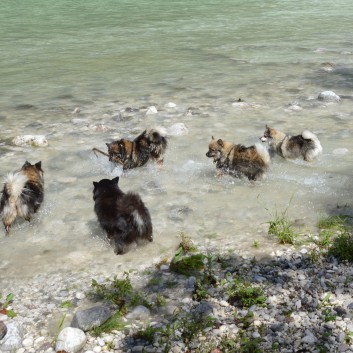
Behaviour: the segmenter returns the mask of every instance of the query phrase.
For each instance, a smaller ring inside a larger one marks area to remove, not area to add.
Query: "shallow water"
[[[265,4],[259,1],[193,2],[177,1],[168,5],[164,2],[112,2],[83,1],[77,2],[32,0],[14,7],[10,1],[3,1],[0,16],[3,30],[0,57],[0,154],[1,175],[17,169],[27,160],[33,163],[41,159],[45,175],[45,202],[31,223],[19,221],[13,226],[10,237],[0,236],[0,277],[27,276],[55,268],[101,268],[108,269],[136,267],[173,253],[182,232],[201,243],[231,245],[238,253],[265,255],[278,248],[277,242],[267,236],[267,222],[288,207],[288,216],[299,224],[301,232],[313,232],[318,218],[335,213],[352,214],[352,120],[353,56],[350,27],[353,18],[349,1],[292,2],[275,0]],[[115,256],[97,222],[93,211],[92,182],[122,173],[102,157],[96,158],[90,150],[94,146],[105,150],[105,143],[121,137],[134,137],[145,128],[159,126],[169,130],[176,122],[185,124],[188,134],[171,136],[163,168],[150,165],[124,173],[120,181],[121,189],[138,191],[150,210],[154,228],[154,242],[122,256]],[[254,183],[225,176],[217,179],[214,164],[205,156],[211,136],[247,145],[258,142],[266,123],[290,134],[298,134],[306,127],[318,135],[324,150],[320,160],[311,164],[274,158],[266,180]],[[11,146],[10,141],[15,135],[45,134],[50,146],[39,148]],[[339,103],[325,103],[317,100],[318,93],[331,90],[344,97]],[[240,98],[253,105],[245,110],[231,105]],[[146,115],[147,106],[157,106],[158,114]],[[327,62],[334,64],[332,72],[325,69]],[[166,108],[167,102],[175,102],[176,108]],[[259,248],[252,247],[254,242],[259,242]],[[101,123],[109,130],[101,131]]]

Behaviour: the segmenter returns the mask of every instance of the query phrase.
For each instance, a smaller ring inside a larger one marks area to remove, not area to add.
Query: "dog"
[[[37,212],[43,201],[44,197],[44,183],[43,172],[40,161],[33,165],[26,161],[20,170],[13,173],[9,173],[5,179],[0,204],[0,213],[5,229],[7,235],[9,235],[10,229],[11,226],[17,217],[21,217],[30,222],[33,214]]]
[[[259,180],[263,179],[270,163],[270,156],[267,149],[261,143],[256,143],[254,146],[246,147],[240,144],[236,144],[218,139],[217,141],[212,135],[212,139],[209,145],[209,149],[205,156],[212,158],[216,166],[218,174],[226,173],[239,178],[246,176],[250,180]]]
[[[134,242],[139,243],[143,241],[153,242],[153,229],[150,214],[139,195],[133,192],[124,193],[118,186],[119,176],[111,180],[107,179],[103,179],[98,182],[93,182],[94,187],[93,191],[94,209],[101,227],[106,231],[107,236],[117,255],[126,253],[128,249],[128,245]]]
[[[163,163],[165,153],[168,145],[166,137],[161,134],[160,132],[155,129],[150,129],[144,131],[132,141],[124,138],[110,143],[106,143],[108,150],[108,154],[96,148],[92,151],[100,153],[108,157],[110,162],[112,161],[123,166],[123,170],[144,166],[150,159],[158,163],[156,164],[162,165]]]
[[[303,158],[306,162],[311,162],[317,158],[322,152],[322,147],[320,142],[316,135],[308,130],[304,130],[301,134],[302,135],[290,136],[280,131],[270,127],[266,125],[266,128],[263,136],[260,138],[262,142],[268,141],[269,145],[273,148],[274,152],[286,159],[290,159]]]

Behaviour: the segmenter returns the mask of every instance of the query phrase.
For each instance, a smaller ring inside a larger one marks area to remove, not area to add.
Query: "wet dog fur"
[[[144,131],[133,140],[123,139],[125,138],[110,143],[106,143],[108,149],[108,153],[105,153],[95,148],[93,150],[109,157],[109,160],[121,165],[124,170],[143,166],[150,160],[156,161],[159,165],[163,164],[164,155],[167,147],[167,139],[158,131],[154,129],[150,129]]]
[[[279,130],[272,128],[266,125],[266,128],[264,132],[264,135],[260,138],[262,142],[268,141],[269,145],[273,148],[274,152],[278,154],[284,158],[289,159],[303,158],[306,162],[311,162],[317,158],[322,152],[322,147],[320,142],[316,135],[308,130],[304,130],[300,135],[292,136],[287,135]]]
[[[40,161],[33,165],[26,161],[20,170],[13,173],[9,173],[5,179],[0,202],[0,214],[7,235],[9,234],[11,226],[17,217],[21,217],[28,221],[30,221],[33,214],[36,213],[43,201],[44,197],[44,183],[43,172]]]
[[[270,156],[266,148],[262,144],[258,143],[253,146],[247,147],[240,144],[236,144],[219,139],[217,140],[212,136],[211,142],[209,144],[209,149],[205,156],[213,159],[216,164],[217,171],[219,174],[226,173],[239,178],[244,176],[251,180],[259,180],[263,179],[270,163]]]
[[[93,199],[95,203],[94,209],[101,227],[106,231],[108,238],[116,254],[123,254],[127,251],[130,244],[135,242],[137,243],[149,241],[153,242],[152,225],[150,214],[139,195],[133,192],[124,193],[118,186],[119,176],[111,180],[107,179],[103,179],[98,182],[93,182],[94,187],[93,194]]]

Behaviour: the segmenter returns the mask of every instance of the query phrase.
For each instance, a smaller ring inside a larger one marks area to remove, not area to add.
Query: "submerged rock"
[[[158,112],[156,107],[154,106],[150,106],[147,110],[146,115],[148,115],[157,114]]]
[[[45,136],[43,135],[20,135],[22,136],[17,136],[12,140],[12,144],[17,145],[15,146],[29,145],[37,147],[43,147],[48,146],[48,142]]]
[[[331,91],[324,91],[319,94],[318,99],[319,100],[326,102],[339,102],[341,99],[335,92]]]

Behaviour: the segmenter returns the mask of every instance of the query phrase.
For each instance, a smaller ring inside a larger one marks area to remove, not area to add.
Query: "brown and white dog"
[[[270,163],[270,156],[266,147],[257,142],[254,146],[246,147],[240,144],[236,144],[218,139],[217,141],[212,135],[212,139],[209,145],[209,149],[205,156],[213,159],[216,164],[217,172],[220,173],[226,173],[239,178],[244,176],[251,180],[260,180],[264,177]]]
[[[20,170],[13,173],[9,173],[5,179],[0,204],[0,213],[7,235],[9,234],[10,228],[17,217],[21,217],[28,221],[30,221],[33,214],[36,213],[43,201],[44,195],[44,183],[43,172],[40,161],[33,165],[26,161]]]
[[[93,199],[95,203],[94,208],[96,214],[99,222],[102,227],[106,232],[111,245],[113,246],[115,254],[124,254],[128,249],[129,244],[135,242],[139,243],[143,241],[153,241],[152,224],[150,214],[139,195],[133,192],[124,193],[118,186],[119,176],[111,180],[107,179],[103,179],[98,182],[93,182],[94,187],[93,194]]]
[[[94,152],[98,152],[110,158],[109,160],[121,165],[124,170],[139,167],[145,165],[150,160],[156,161],[159,165],[163,164],[164,155],[167,147],[167,139],[158,131],[154,129],[150,129],[144,131],[132,141],[127,139],[122,139],[106,144],[108,148],[108,154],[96,148],[92,148]]]
[[[306,161],[310,162],[317,158],[322,152],[322,147],[320,142],[316,135],[308,130],[304,130],[300,135],[292,136],[287,135],[280,131],[270,127],[266,125],[266,128],[263,136],[260,138],[262,142],[268,141],[269,145],[273,148],[274,152],[287,159],[291,159],[302,158]]]

